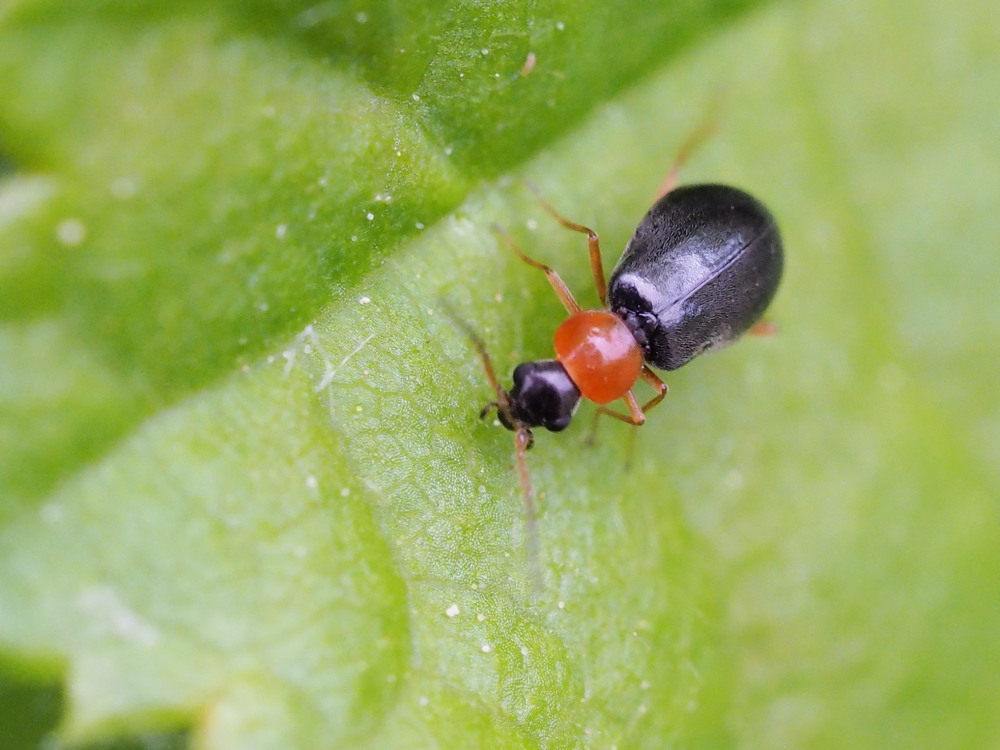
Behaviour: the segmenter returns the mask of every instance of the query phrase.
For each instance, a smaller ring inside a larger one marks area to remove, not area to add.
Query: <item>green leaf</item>
[[[991,747],[1000,743],[999,550],[1000,408],[993,393],[1000,353],[996,308],[1000,142],[994,136],[998,20],[986,2],[776,5],[737,17],[744,4],[442,3],[74,3],[21,0],[0,6],[0,666],[0,736],[5,747],[84,743],[206,748],[450,747]],[[722,92],[718,131],[684,170],[685,181],[726,181],[751,189],[774,209],[786,240],[787,274],[772,313],[781,334],[701,359],[668,377],[672,391],[630,448],[625,425],[602,425],[597,448],[585,447],[589,408],[564,435],[540,434],[528,460],[539,499],[539,592],[534,589],[510,434],[475,417],[490,394],[470,344],[442,312],[446,301],[479,331],[504,375],[520,360],[548,355],[561,310],[541,275],[514,259],[488,229],[499,222],[534,256],[555,266],[584,302],[593,304],[583,239],[554,225],[524,186],[531,179],[562,212],[599,230],[609,267],[650,201],[675,152]]]

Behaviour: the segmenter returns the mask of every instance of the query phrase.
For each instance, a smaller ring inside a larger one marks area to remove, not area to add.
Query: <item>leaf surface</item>
[[[995,303],[999,142],[991,138],[999,29],[986,3],[771,6],[737,18],[738,5],[671,5],[629,13],[617,4],[366,4],[226,3],[54,3],[33,0],[0,8],[0,392],[0,649],[12,704],[41,706],[7,736],[24,748],[52,721],[52,683],[65,683],[60,742],[100,742],[123,735],[202,748],[453,747],[989,747],[1000,741],[996,528],[1000,418],[993,392],[1000,352]],[[474,418],[489,393],[470,345],[442,313],[445,300],[483,335],[502,374],[523,359],[548,356],[560,309],[541,276],[509,255],[488,229],[499,222],[533,255],[555,266],[583,301],[594,305],[582,238],[553,225],[524,186],[529,179],[566,214],[599,230],[610,269],[677,150],[722,90],[720,129],[685,170],[686,181],[728,181],[753,190],[774,209],[786,239],[787,276],[772,312],[781,335],[747,342],[670,374],[671,396],[651,417],[630,457],[626,427],[603,424],[597,449],[584,447],[589,411],[563,436],[540,434],[529,460],[539,499],[541,593],[533,593],[509,433]]]

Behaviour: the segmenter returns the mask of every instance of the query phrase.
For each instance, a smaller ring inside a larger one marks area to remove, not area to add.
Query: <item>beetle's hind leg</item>
[[[645,414],[661,402],[669,390],[667,384],[660,379],[647,365],[643,365],[640,377],[657,391],[656,395],[640,407],[638,402],[632,390],[628,391],[624,397],[629,414],[624,414],[603,406],[598,406],[598,415],[602,414],[636,426],[641,426],[645,421]]]
[[[770,319],[763,319],[751,326],[747,333],[753,336],[760,337],[771,337],[779,334],[779,325]]]
[[[639,375],[643,380],[657,391],[656,395],[640,407],[632,389],[623,397],[628,408],[628,414],[622,413],[602,405],[598,406],[595,415],[587,441],[587,445],[594,445],[596,441],[596,431],[600,417],[604,415],[637,427],[644,424],[646,414],[663,400],[669,390],[668,385],[648,367],[645,363]]]
[[[710,105],[700,123],[689,134],[679,149],[669,170],[662,182],[656,196],[656,201],[658,201],[678,186],[681,171],[694,152],[714,133],[717,128],[718,116],[722,101],[721,95],[717,95]]]
[[[648,365],[644,364],[640,373],[640,377],[658,393],[641,408],[643,412],[647,413],[661,402],[669,391],[669,387]]]

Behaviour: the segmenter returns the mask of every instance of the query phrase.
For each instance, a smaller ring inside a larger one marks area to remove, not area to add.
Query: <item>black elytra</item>
[[[677,187],[657,201],[642,220],[611,275],[608,290],[608,307],[625,321],[639,343],[649,364],[664,370],[676,370],[701,353],[727,345],[749,329],[761,317],[777,291],[783,268],[782,244],[775,221],[767,209],[753,197],[735,188],[714,183]]]

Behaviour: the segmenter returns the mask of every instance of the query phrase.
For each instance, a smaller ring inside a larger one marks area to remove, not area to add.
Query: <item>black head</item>
[[[519,364],[513,372],[513,386],[507,395],[509,402],[507,409],[500,408],[498,416],[502,424],[509,429],[542,427],[555,432],[566,429],[580,400],[580,393],[561,363],[555,360],[541,360]]]

